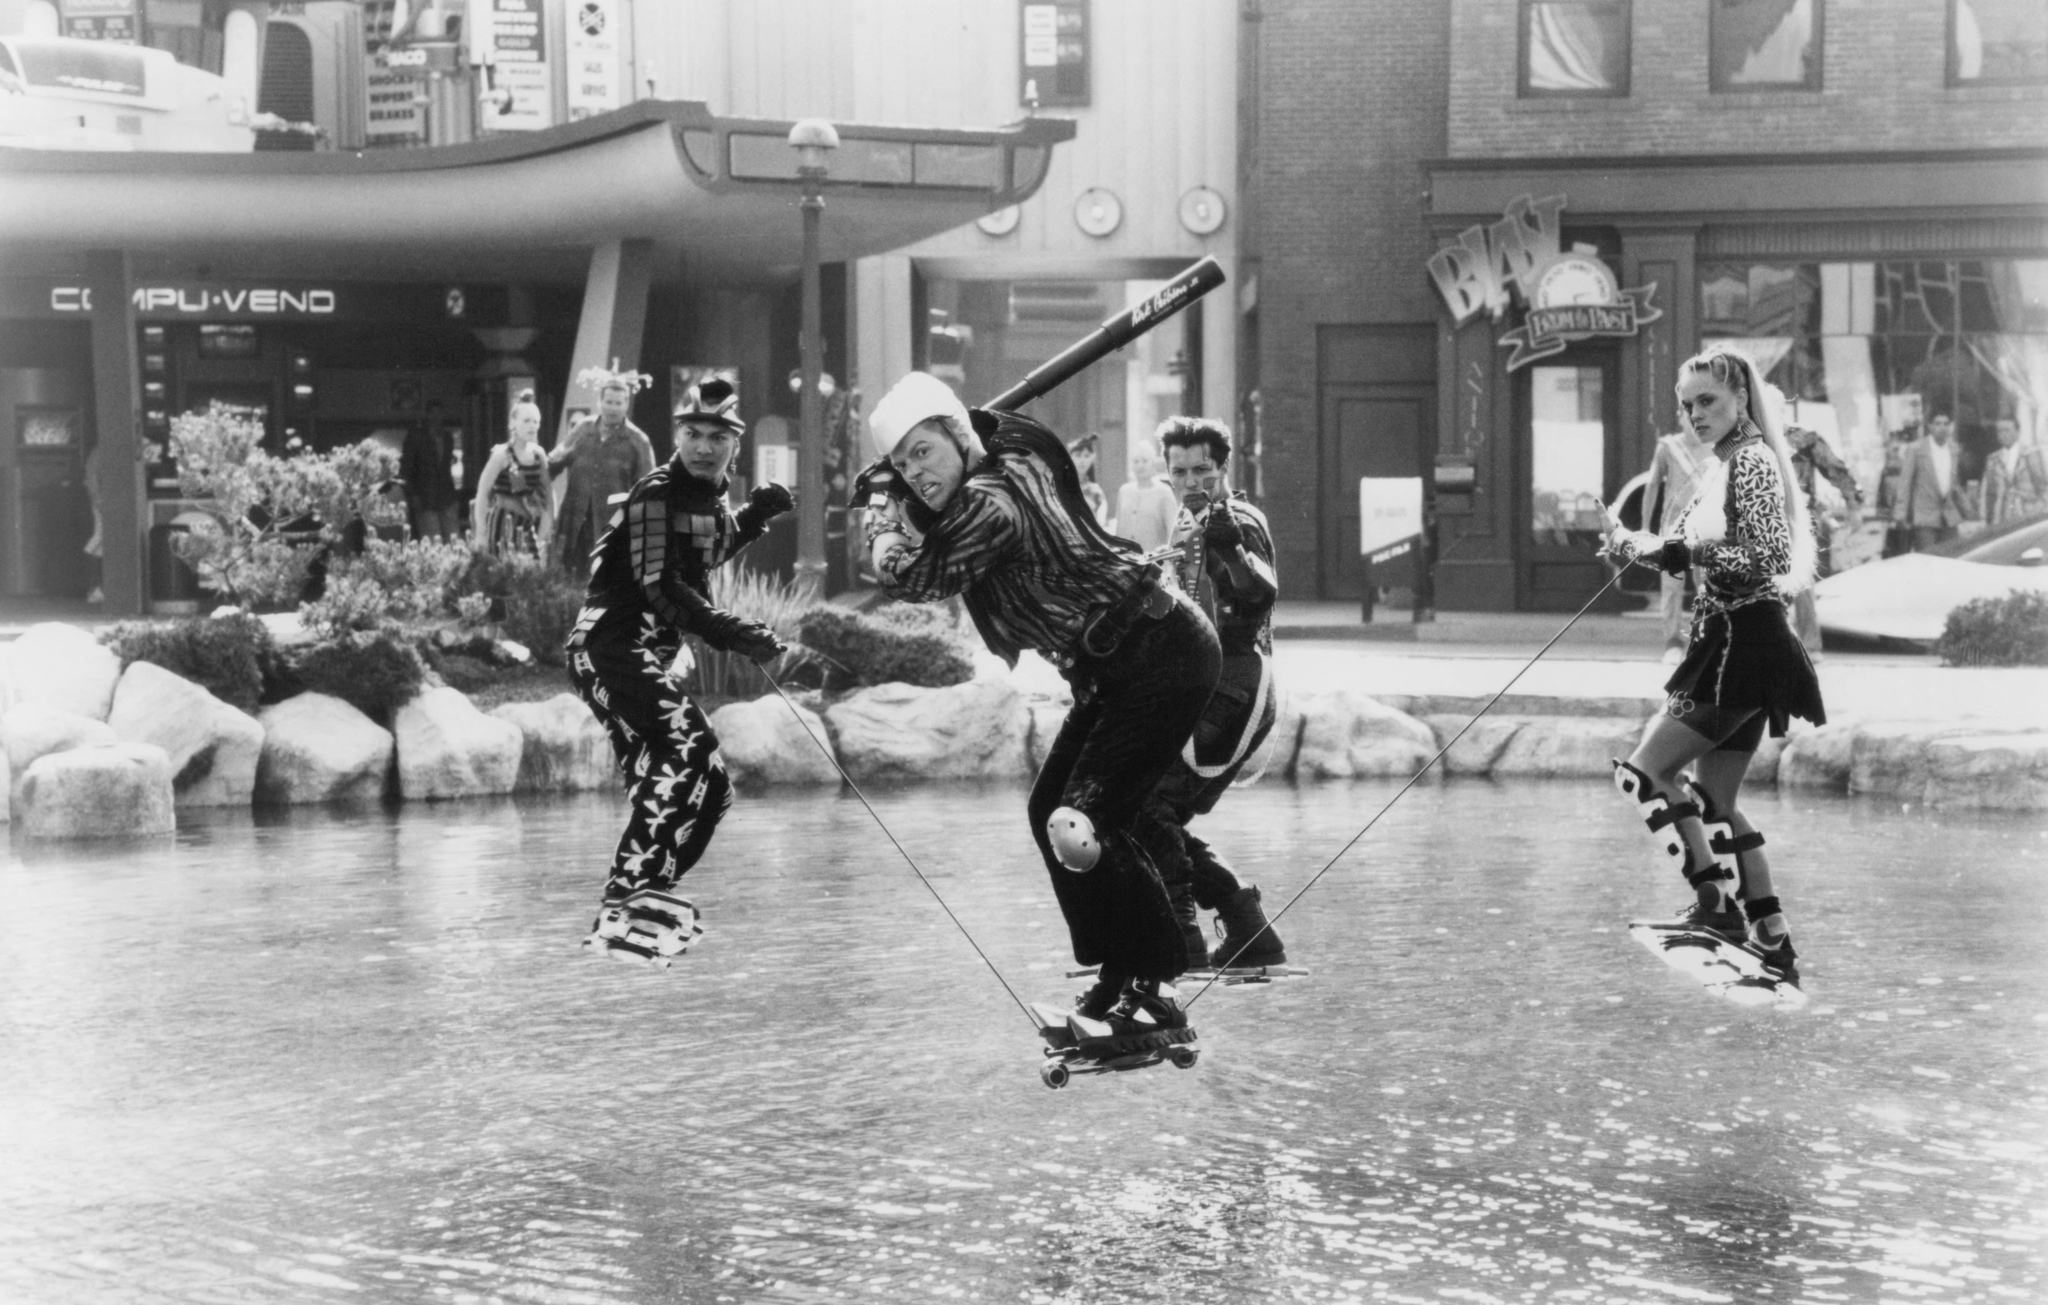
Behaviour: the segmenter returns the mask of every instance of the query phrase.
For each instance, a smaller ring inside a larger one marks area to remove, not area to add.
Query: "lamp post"
[[[795,569],[798,584],[822,598],[827,570],[823,411],[819,382],[822,365],[819,242],[827,154],[840,142],[834,126],[820,118],[798,121],[789,132],[788,142],[799,154],[798,174],[802,188],[801,386],[798,467],[798,555]]]

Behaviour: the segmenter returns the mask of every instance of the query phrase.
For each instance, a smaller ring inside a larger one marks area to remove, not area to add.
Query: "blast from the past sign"
[[[1423,483],[1420,477],[1392,478],[1363,477],[1360,482],[1360,554],[1378,561],[1400,554],[1423,534]]]

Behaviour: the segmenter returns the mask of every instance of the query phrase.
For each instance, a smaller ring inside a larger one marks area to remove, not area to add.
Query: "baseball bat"
[[[1206,257],[1162,287],[1157,293],[1125,312],[1104,321],[1095,330],[1028,374],[1024,379],[982,405],[991,410],[1012,411],[1055,388],[1096,361],[1126,345],[1225,282],[1225,274],[1214,256]]]

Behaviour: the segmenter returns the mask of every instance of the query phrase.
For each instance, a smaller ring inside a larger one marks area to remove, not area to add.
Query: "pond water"
[[[16,839],[0,860],[0,1299],[10,1302],[1439,1301],[2038,1301],[2048,1297],[2048,822],[1815,796],[1758,799],[1814,998],[1797,1014],[1748,1011],[1707,998],[1628,941],[1625,919],[1683,900],[1619,798],[1597,784],[1456,782],[1418,787],[1281,921],[1302,982],[1207,992],[1194,1006],[1202,1062],[1042,1087],[1032,1027],[849,794],[747,793],[690,885],[711,931],[674,971],[606,961],[579,950],[621,809],[611,797],[220,817],[158,844],[42,846]],[[1012,787],[924,787],[876,794],[880,811],[1022,997],[1066,1000],[1066,941]],[[1395,789],[1362,784],[1241,791],[1201,827],[1277,905],[1302,885]]]

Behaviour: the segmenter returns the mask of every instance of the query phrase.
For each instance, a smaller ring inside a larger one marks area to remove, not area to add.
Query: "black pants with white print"
[[[682,691],[671,670],[680,640],[648,612],[613,611],[586,606],[567,644],[569,670],[579,694],[607,731],[626,783],[631,809],[605,888],[605,901],[616,902],[641,889],[670,889],[699,860],[731,803],[732,789],[714,732],[696,704]]]

